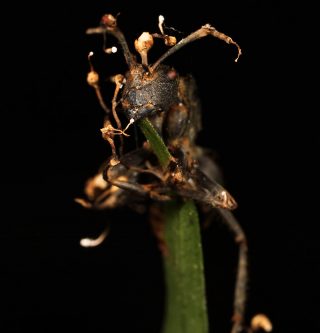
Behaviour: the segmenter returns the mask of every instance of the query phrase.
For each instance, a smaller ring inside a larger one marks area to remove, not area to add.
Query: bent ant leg
[[[167,201],[172,198],[168,195],[169,189],[157,184],[140,184],[135,180],[137,173],[134,169],[132,170],[128,170],[129,174],[133,172],[133,175],[126,177],[118,177],[114,178],[112,174],[115,168],[111,166],[106,169],[103,174],[104,179],[109,183],[114,186],[126,191],[130,192],[134,192],[142,197],[149,197],[157,201]],[[116,168],[119,164],[115,166]]]
[[[221,216],[221,222],[225,224],[231,232],[238,247],[238,265],[235,285],[234,296],[233,315],[232,319],[233,323],[231,333],[239,333],[244,327],[244,321],[247,291],[248,277],[248,249],[246,236],[241,226],[232,212],[224,207],[221,206],[214,210],[216,212]],[[219,185],[214,179],[217,179],[221,178],[220,169],[213,159],[201,153],[200,160],[200,167],[198,179],[200,185],[204,186],[211,183],[214,185],[209,185],[209,188]],[[210,177],[203,173],[204,170]]]
[[[247,269],[248,265],[248,253],[247,240],[244,232],[242,228],[234,216],[231,212],[224,209],[218,208],[218,211],[222,218],[223,223],[227,226],[234,236],[234,239],[237,244],[239,248],[238,266],[237,273],[234,296],[233,317],[232,319],[233,323],[231,333],[240,333],[244,326],[243,322],[244,322],[246,299],[247,288],[248,280],[248,273]]]
[[[201,171],[201,169],[194,165],[188,166],[187,164],[187,168],[191,167],[191,170],[185,170],[183,168],[178,168],[173,172],[171,172],[170,182],[173,186],[175,191],[180,195],[193,199],[201,203],[207,204],[214,208],[221,208],[229,210],[233,210],[237,208],[237,203],[230,193],[221,185],[213,179],[209,177]],[[180,165],[183,167],[184,161],[188,161],[186,155],[181,151],[183,155],[183,159],[180,158]]]
[[[108,182],[113,185],[119,188],[127,191],[134,192],[142,196],[148,196],[152,199],[156,200],[157,201],[167,201],[171,199],[171,197],[164,193],[167,193],[167,190],[162,190],[157,186],[152,185],[154,184],[139,184],[135,182],[126,181],[122,180],[116,180],[108,179]]]

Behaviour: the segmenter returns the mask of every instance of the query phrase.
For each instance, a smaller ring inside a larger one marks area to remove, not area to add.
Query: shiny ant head
[[[155,71],[151,72],[141,64],[137,64],[128,73],[126,77],[126,83],[122,95],[122,107],[127,117],[135,121],[148,116],[155,112],[167,111],[174,103],[178,102],[178,76],[175,70],[161,64]]]

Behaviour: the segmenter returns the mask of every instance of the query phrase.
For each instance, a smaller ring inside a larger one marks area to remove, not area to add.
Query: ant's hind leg
[[[239,253],[237,273],[234,296],[233,323],[231,333],[239,333],[244,327],[244,321],[246,301],[248,278],[248,273],[247,269],[248,263],[248,250],[246,237],[244,232],[242,228],[239,223],[231,212],[227,210],[218,208],[217,210],[222,217],[222,221],[230,230],[233,233],[235,241],[239,247]]]

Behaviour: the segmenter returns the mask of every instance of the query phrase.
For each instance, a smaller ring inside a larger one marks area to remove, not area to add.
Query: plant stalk
[[[164,235],[168,254],[163,258],[164,262],[166,287],[166,305],[164,322],[162,333],[208,333],[208,322],[205,292],[205,283],[201,239],[198,214],[195,204],[190,200],[185,200],[182,198],[173,200],[165,204],[165,228]],[[149,142],[157,157],[161,166],[165,170],[168,166],[172,157],[162,139],[147,118],[139,120],[139,125],[142,131]]]

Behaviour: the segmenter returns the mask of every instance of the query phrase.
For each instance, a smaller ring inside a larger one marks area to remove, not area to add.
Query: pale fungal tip
[[[153,45],[153,39],[152,35],[148,32],[143,32],[138,39],[135,40],[134,44],[136,51],[140,54],[142,62],[143,65],[148,66],[148,62],[147,53],[149,50]]]
[[[105,52],[108,54],[116,53],[117,51],[117,47],[113,46],[113,47],[105,49]]]
[[[159,24],[163,24],[164,20],[164,16],[163,15],[159,15],[158,20],[159,18]]]
[[[90,57],[94,55],[94,52],[90,51],[88,55],[88,57]]]
[[[92,239],[88,238],[84,238],[80,240],[80,245],[83,247],[87,247],[85,248],[89,247],[92,247]]]
[[[108,234],[109,230],[107,229],[105,229],[96,239],[88,238],[84,238],[80,240],[80,245],[83,247],[87,247],[85,248],[91,247],[95,247],[100,245],[106,238]]]
[[[256,330],[262,329],[267,332],[271,332],[273,329],[272,323],[271,322],[267,316],[263,314],[256,314],[251,320],[251,327],[253,331],[258,331]]]
[[[144,43],[152,43],[153,39],[152,35],[148,32],[144,32],[140,35],[139,40],[139,42]]]
[[[163,15],[159,15],[158,20],[158,25],[160,32],[161,30],[162,35],[164,35],[163,25],[164,21],[164,17]]]

